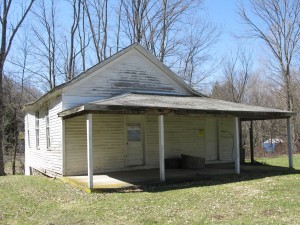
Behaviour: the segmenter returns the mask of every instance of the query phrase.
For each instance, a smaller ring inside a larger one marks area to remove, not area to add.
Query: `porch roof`
[[[126,94],[84,104],[78,107],[66,110],[57,114],[61,117],[66,118],[89,113],[97,113],[132,114],[165,115],[169,114],[178,115],[213,115],[236,116],[244,120],[275,119],[279,119],[288,118],[297,114],[293,112],[270,108],[242,104],[205,97],[187,96],[163,95],[157,94],[128,93]]]

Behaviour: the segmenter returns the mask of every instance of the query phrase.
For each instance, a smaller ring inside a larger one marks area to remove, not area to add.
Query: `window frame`
[[[35,127],[36,143],[36,148],[39,149],[40,147],[40,115],[39,111],[36,111],[35,114]]]
[[[141,142],[142,140],[142,124],[139,122],[129,122],[131,123],[127,123],[127,129],[126,127],[127,137],[127,142]]]
[[[45,121],[46,135],[46,143],[47,149],[48,151],[51,147],[50,132],[50,124],[49,111],[50,110],[46,109]]]
[[[27,137],[28,147],[31,148],[30,136],[29,121],[29,114],[27,114],[26,122],[27,128]]]

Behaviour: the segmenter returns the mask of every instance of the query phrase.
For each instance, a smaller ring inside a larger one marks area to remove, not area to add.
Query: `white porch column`
[[[159,136],[159,158],[160,176],[160,181],[164,182],[165,180],[165,164],[164,159],[165,161],[165,157],[164,150],[165,152],[164,145],[164,120],[163,115],[159,115],[158,118]]]
[[[239,121],[238,117],[235,117],[234,120],[234,126],[235,132],[234,139],[235,155],[235,172],[236,174],[240,174],[240,144],[240,140],[239,135],[240,137],[239,130]]]
[[[25,163],[25,175],[28,176],[32,175],[32,172],[31,167],[26,164],[26,161]]]
[[[88,173],[88,187],[91,189],[93,189],[93,140],[92,135],[93,137],[92,126],[92,114],[87,114],[86,122],[87,132],[87,155]]]
[[[29,147],[25,146],[25,175],[28,176],[32,175],[32,170],[30,166],[29,165],[28,148]]]
[[[293,146],[292,141],[293,143],[292,138],[293,138],[291,124],[291,118],[288,118],[287,121],[287,131],[288,147],[288,152],[289,164],[289,168],[293,168]]]

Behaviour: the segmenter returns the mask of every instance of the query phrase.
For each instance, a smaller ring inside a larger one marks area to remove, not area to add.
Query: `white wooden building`
[[[160,168],[161,181],[165,179],[164,158],[178,157],[182,154],[203,157],[207,163],[235,162],[236,168],[236,173],[240,173],[239,164],[239,129],[238,125],[240,120],[273,119],[287,119],[290,132],[289,120],[294,114],[288,111],[245,105],[208,98],[192,89],[150,53],[138,44],[134,44],[91,68],[74,79],[55,88],[36,101],[25,105],[26,116],[25,121],[25,163],[27,176],[34,169],[51,176],[89,175],[91,188],[93,175],[110,171],[117,171],[137,169]],[[289,148],[290,158],[290,165],[292,168],[292,149],[291,144]]]

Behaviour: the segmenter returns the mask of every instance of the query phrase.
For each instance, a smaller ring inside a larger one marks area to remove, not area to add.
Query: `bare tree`
[[[293,111],[293,96],[291,86],[291,82],[292,78],[291,71],[292,64],[295,57],[299,52],[300,28],[300,0],[261,0],[259,1],[251,0],[251,12],[247,11],[244,5],[241,5],[239,9],[239,14],[244,23],[249,27],[249,31],[246,36],[252,38],[257,38],[263,41],[270,50],[271,55],[273,56],[277,65],[273,64],[272,66],[276,66],[278,74],[280,75],[282,81],[282,85],[285,90],[286,96],[286,109]]]
[[[216,43],[221,34],[220,29],[215,25],[209,22],[205,18],[199,22],[193,21],[193,20],[186,24],[186,29],[187,31],[180,42],[182,46],[179,54],[180,58],[179,70],[178,73],[189,85],[193,87],[197,87],[202,82],[212,74],[219,65],[218,63],[214,63],[211,67],[206,66],[204,70],[204,65],[213,60],[211,53],[212,48]]]
[[[253,66],[252,53],[247,53],[243,48],[239,48],[235,54],[231,54],[231,56],[226,56],[226,57],[223,63],[223,67],[224,79],[221,83],[217,82],[214,85],[212,91],[212,96],[216,98],[239,103],[247,103],[246,97],[247,99],[246,92],[247,88],[250,79],[253,74]]]
[[[143,36],[148,27],[146,23],[145,24],[146,19],[146,15],[150,13],[151,8],[156,4],[157,0],[152,1],[148,0],[124,0],[123,5],[123,12],[124,16],[123,21],[124,31],[131,43],[137,42],[138,43],[142,44]]]
[[[120,39],[121,23],[122,10],[123,4],[123,0],[120,0],[118,9],[117,14],[118,18],[117,29],[116,37],[117,35],[116,39],[117,37],[116,44],[116,49],[117,53],[119,51],[120,43]]]
[[[34,15],[38,21],[37,26],[33,26],[32,29],[34,34],[37,39],[36,41],[31,41],[32,45],[36,51],[35,58],[41,63],[43,68],[39,68],[36,74],[40,74],[40,77],[48,83],[47,91],[53,89],[57,84],[58,75],[57,66],[57,37],[56,30],[57,26],[56,23],[57,19],[56,14],[56,9],[55,5],[54,0],[51,0],[50,5],[50,10],[46,5],[44,0],[37,3],[37,10],[34,11]],[[47,68],[47,71],[43,74],[44,68]]]
[[[85,48],[87,40],[86,39],[87,34],[86,29],[86,23],[85,18],[86,20],[86,15],[85,10],[82,10],[82,13],[81,24],[78,25],[78,31],[80,46],[80,51],[82,59],[82,71],[85,71],[86,69],[86,52]]]
[[[177,37],[176,30],[176,25],[181,23],[180,21],[192,7],[199,6],[202,1],[200,0],[196,1],[186,0],[161,0],[160,13],[160,17],[158,33],[159,36],[158,41],[160,42],[159,47],[159,53],[158,58],[159,56],[160,61],[164,62],[167,55],[170,52],[174,45],[174,42],[170,41],[174,38],[171,37]],[[199,25],[202,26],[202,24]]]
[[[123,0],[120,5],[119,11],[122,10],[122,17],[121,22],[123,31],[131,43],[137,42],[141,44],[154,54],[160,61],[165,62],[167,58],[176,54],[180,48],[181,42],[179,33],[185,34],[183,30],[179,28],[188,23],[187,18],[189,18],[188,12],[192,10],[194,6],[199,6],[202,1],[200,0],[195,1],[189,0],[156,0],[152,1],[146,0]],[[202,26],[202,24],[197,24],[197,26]]]
[[[72,24],[70,30],[70,37],[65,39],[65,42],[67,51],[67,55],[65,68],[66,74],[66,80],[70,80],[74,78],[75,76],[75,60],[78,53],[76,53],[75,46],[75,35],[78,29],[79,25],[82,3],[81,5],[81,0],[68,0],[72,7]]]
[[[84,9],[85,11],[88,19],[90,31],[92,35],[92,38],[94,46],[94,50],[97,57],[98,61],[99,62],[107,58],[107,52],[108,30],[108,0],[101,0],[103,1],[97,0],[85,0],[83,1]]]
[[[19,2],[14,5],[13,0],[4,0],[1,5],[2,11],[0,18],[2,35],[1,33],[0,63],[0,175],[4,175],[3,154],[2,146],[3,132],[3,113],[4,109],[3,96],[3,86],[4,66],[7,56],[12,46],[14,38],[30,10],[35,0],[30,0],[27,5],[21,5],[20,12],[21,10],[21,14],[18,20],[14,24],[14,20],[10,21],[10,15],[12,7],[18,8]]]
[[[22,171],[24,168],[24,164],[22,161],[22,157],[17,157],[17,152],[21,156],[22,152],[23,154],[24,147],[21,143],[22,138],[20,138],[24,129],[24,113],[21,109],[26,102],[31,101],[37,98],[36,93],[31,93],[35,91],[27,85],[26,80],[26,73],[25,75],[27,60],[27,55],[23,55],[23,62],[20,62],[20,66],[24,66],[20,71],[20,81],[15,81],[17,75],[12,73],[10,77],[6,76],[4,78],[4,91],[5,95],[4,100],[6,107],[4,113],[4,124],[3,122],[4,134],[3,143],[5,152],[10,158],[12,175],[16,174],[17,170],[16,171],[17,165]],[[28,49],[25,48],[21,51],[26,54]]]

